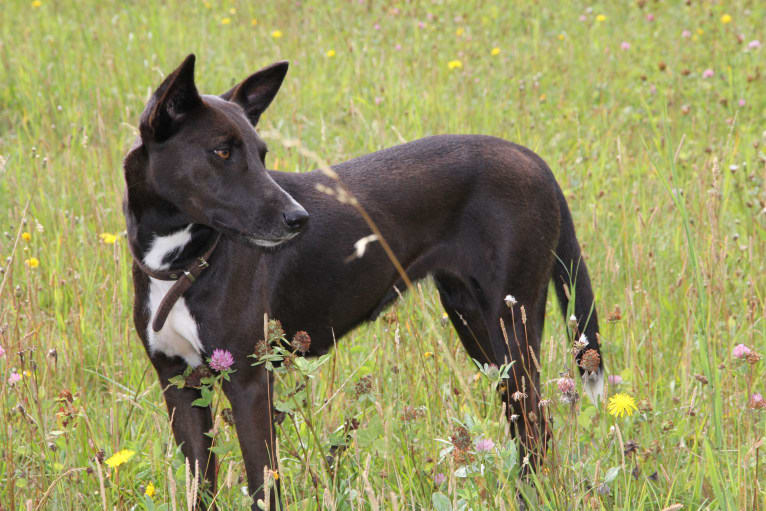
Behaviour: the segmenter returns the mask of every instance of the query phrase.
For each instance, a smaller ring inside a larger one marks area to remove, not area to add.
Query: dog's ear
[[[148,103],[141,117],[140,126],[141,137],[144,142],[149,140],[162,141],[170,137],[177,129],[180,122],[185,115],[201,105],[202,101],[194,82],[194,69],[195,57],[192,53],[182,62],[180,66],[167,77],[157,89]]]
[[[282,83],[287,72],[289,65],[287,61],[280,61],[256,72],[221,96],[221,98],[238,104],[245,110],[246,114],[252,125],[256,125],[261,115],[271,103]]]

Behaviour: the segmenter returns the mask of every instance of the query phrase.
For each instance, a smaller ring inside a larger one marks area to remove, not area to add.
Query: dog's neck
[[[128,203],[128,239],[134,256],[150,269],[157,271],[187,267],[209,247],[217,235],[216,231],[204,225],[191,222],[190,219],[172,207],[153,208],[140,211],[132,211]]]

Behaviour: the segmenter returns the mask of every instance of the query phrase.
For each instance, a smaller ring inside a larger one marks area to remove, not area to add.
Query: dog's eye
[[[231,154],[230,150],[227,148],[219,148],[212,151],[218,157],[224,160],[228,160]]]

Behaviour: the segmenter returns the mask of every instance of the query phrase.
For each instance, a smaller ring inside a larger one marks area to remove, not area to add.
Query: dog
[[[435,135],[347,161],[322,172],[290,173],[265,170],[266,145],[253,129],[283,82],[289,63],[280,61],[255,73],[220,96],[198,94],[194,79],[195,55],[191,55],[157,87],[140,118],[138,138],[124,159],[125,191],[123,206],[133,264],[134,324],[161,383],[175,438],[186,458],[214,492],[216,475],[209,431],[213,426],[210,409],[191,405],[200,395],[198,388],[172,386],[170,379],[204,363],[214,349],[227,349],[234,357],[234,371],[222,388],[230,401],[251,494],[256,502],[268,493],[273,508],[279,497],[278,484],[264,490],[264,468],[276,468],[270,373],[250,358],[266,317],[279,319],[288,337],[301,330],[310,334],[309,356],[325,353],[342,336],[366,320],[372,320],[406,288],[407,283],[431,275],[447,314],[470,357],[481,363],[501,365],[514,361],[499,393],[523,447],[532,448],[548,431],[539,418],[539,353],[549,281],[553,281],[561,308],[575,333],[577,362],[590,350],[589,367],[580,366],[585,391],[594,401],[603,398],[603,373],[593,292],[566,200],[547,164],[531,150],[498,138],[475,135]],[[339,185],[352,199],[338,200]],[[380,234],[370,238],[373,224]],[[373,223],[363,219],[362,207]]]

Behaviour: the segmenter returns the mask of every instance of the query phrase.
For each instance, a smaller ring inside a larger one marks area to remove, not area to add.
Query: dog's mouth
[[[275,248],[296,237],[301,232],[293,232],[281,237],[261,237],[248,234],[218,223],[216,223],[214,229],[242,244],[253,247],[266,248]]]

